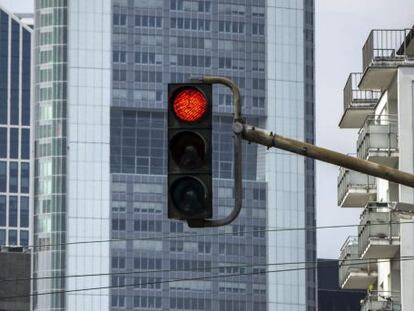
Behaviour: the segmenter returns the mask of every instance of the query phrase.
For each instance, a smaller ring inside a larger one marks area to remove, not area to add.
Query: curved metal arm
[[[235,220],[238,216],[242,207],[242,149],[241,145],[242,138],[241,136],[243,128],[239,128],[238,126],[233,126],[234,138],[234,161],[233,165],[234,181],[234,188],[235,204],[231,213],[223,219],[209,219],[190,221],[188,223],[190,227],[215,227],[227,225]],[[226,86],[231,89],[233,95],[234,117],[234,124],[244,123],[241,114],[241,99],[239,87],[231,80],[225,77],[211,76],[205,76],[200,78],[192,78],[191,81],[212,84],[220,84]]]

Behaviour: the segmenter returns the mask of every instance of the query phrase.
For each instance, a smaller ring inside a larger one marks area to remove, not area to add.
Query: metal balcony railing
[[[361,260],[358,255],[358,238],[355,236],[350,236],[345,242],[341,248],[341,253],[339,259],[339,285],[343,288],[358,288],[362,289],[367,288],[368,284],[372,283],[376,279],[377,273],[376,275],[377,268],[376,264],[371,263],[365,260]]]
[[[414,56],[413,45],[413,29],[385,29],[381,30],[372,30],[369,35],[363,47],[363,71],[375,61],[392,61],[401,59],[402,60]]]
[[[360,224],[358,228],[358,240],[359,250],[358,255],[362,258],[391,258],[395,254],[399,247],[400,234],[399,217],[394,211],[395,203],[369,202],[360,216]]]
[[[401,311],[400,295],[396,293],[387,292],[383,291],[369,291],[367,296],[361,303],[361,311]]]
[[[379,116],[368,116],[363,126],[359,131],[357,145],[357,154],[359,158],[370,160],[381,164],[390,165],[389,160],[381,158],[387,158],[395,157],[398,150],[398,126],[397,117],[394,115],[383,115]]]
[[[359,89],[358,85],[362,77],[362,73],[350,73],[343,91],[344,101],[344,111],[350,108],[374,108],[376,104],[381,96],[381,90],[363,90]]]
[[[338,191],[338,206],[345,207],[364,207],[368,201],[372,201],[376,199],[376,178],[372,176],[367,175],[354,171],[344,168],[340,167],[337,181]]]

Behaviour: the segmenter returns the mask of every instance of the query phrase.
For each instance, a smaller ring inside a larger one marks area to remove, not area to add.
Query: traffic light
[[[195,83],[168,84],[168,218],[188,221],[190,226],[198,220],[208,219],[212,217],[212,88],[211,84]]]

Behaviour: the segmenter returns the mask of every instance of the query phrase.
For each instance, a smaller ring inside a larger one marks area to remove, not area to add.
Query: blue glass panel
[[[6,196],[2,195],[0,197],[0,226],[6,226]]]
[[[7,162],[3,161],[0,161],[0,192],[6,192],[7,190]]]
[[[18,125],[19,123],[19,69],[20,65],[19,63],[20,57],[19,59],[20,41],[20,27],[18,23],[13,20],[12,23],[11,51],[11,94],[10,101],[11,105],[10,122],[11,124]]]
[[[16,162],[10,162],[9,175],[9,191],[15,193],[19,192],[18,191],[18,163]]]
[[[25,227],[26,229],[29,225],[29,197],[20,197],[20,227]]]
[[[1,246],[6,244],[6,231],[3,229],[1,229],[0,232],[0,246]]]
[[[28,246],[28,242],[29,236],[28,231],[23,230],[21,231],[20,232],[20,246],[26,247]]]
[[[7,117],[8,113],[7,106],[7,98],[8,76],[8,23],[9,19],[8,15],[1,11],[0,12],[0,124],[7,124]]]
[[[0,127],[0,158],[6,158],[7,156],[7,128],[5,127]]]
[[[22,72],[22,125],[30,125],[30,113],[31,115],[30,106],[30,83],[31,79],[30,74],[31,42],[31,36],[29,32],[23,29],[23,49]]]
[[[10,158],[18,159],[19,141],[19,130],[16,128],[11,128],[10,131],[10,152],[9,154]]]
[[[30,130],[28,129],[22,129],[21,132],[21,158],[24,159],[29,159],[30,157]]]
[[[21,173],[20,184],[20,192],[23,193],[29,193],[29,163],[21,163],[21,168],[20,175]]]
[[[13,227],[17,227],[17,222],[18,216],[17,218],[18,212],[18,205],[17,196],[10,196],[9,199],[9,226]]]
[[[9,230],[9,245],[17,245],[17,230]]]

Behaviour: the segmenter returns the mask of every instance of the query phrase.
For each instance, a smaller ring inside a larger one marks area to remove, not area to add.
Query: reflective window
[[[17,227],[18,205],[17,196],[10,196],[9,199],[9,221],[8,225],[13,227]]]
[[[0,10],[0,124],[7,124],[7,118],[8,112],[7,105],[8,99],[7,101],[8,77],[8,56],[9,46],[8,42],[9,30],[8,32],[9,24],[9,18],[7,14]]]
[[[11,109],[10,114],[10,123],[15,125],[19,125],[19,79],[20,61],[19,63],[20,57],[20,36],[19,34],[20,30],[20,26],[16,21],[12,20],[12,24],[11,57],[11,75],[10,98],[10,105]]]
[[[15,193],[19,192],[18,191],[18,162],[10,162],[9,175],[9,191]]]
[[[25,227],[25,228],[29,227],[29,197],[22,197],[24,196],[20,197],[20,227]]]
[[[0,161],[0,192],[6,192],[7,190],[7,162],[3,161]]]
[[[21,163],[20,182],[20,192],[25,193],[29,193],[29,163]]]
[[[21,230],[20,233],[20,245],[26,247],[28,246],[29,238],[29,232],[25,230]]]
[[[5,245],[6,243],[6,230],[2,229],[0,229],[0,246]]]
[[[6,158],[7,156],[7,128],[5,127],[0,127],[0,158]],[[1,115],[1,111],[0,113]]]
[[[30,130],[28,129],[22,129],[21,132],[21,158],[24,159],[29,159],[30,157]]]
[[[18,244],[17,237],[17,230],[10,230],[8,231],[9,233],[9,245],[14,246],[12,245],[16,245]]]
[[[10,158],[12,158],[17,159],[19,155],[18,156],[19,144],[19,130],[16,128],[10,128],[10,138],[9,143],[10,141],[10,147],[9,145],[10,150],[9,154]]]
[[[6,207],[6,196],[2,195],[0,195],[0,226],[6,226],[6,214],[7,216]]]

